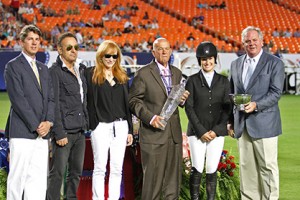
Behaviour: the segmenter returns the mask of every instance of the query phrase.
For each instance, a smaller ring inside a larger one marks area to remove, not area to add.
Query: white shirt
[[[32,58],[22,51],[22,55],[23,54],[25,58],[28,62],[31,67],[33,67],[32,64],[32,62],[36,62],[36,59],[32,59]],[[37,71],[38,73],[38,68]]]
[[[242,77],[243,83],[244,81],[248,70],[249,64],[248,66],[247,61],[250,62],[247,60],[251,59],[251,61],[252,59],[251,64],[253,68],[253,73],[261,56],[263,52],[262,48],[258,55],[252,58],[251,58],[247,55],[244,61],[243,68]]]
[[[209,72],[205,72],[202,68],[201,70],[203,75],[206,81],[207,82],[209,87],[210,87],[213,79],[213,77],[215,73],[214,71]]]

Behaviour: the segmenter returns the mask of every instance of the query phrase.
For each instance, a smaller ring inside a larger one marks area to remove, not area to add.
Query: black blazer
[[[30,65],[22,53],[20,55],[8,62],[5,68],[4,76],[6,81],[7,91],[10,99],[11,105],[9,116],[9,120],[7,125],[8,133],[10,138],[21,138],[34,139],[38,137],[36,130],[40,123],[44,121],[54,122],[54,100],[52,84],[50,74],[47,66],[38,61],[36,63],[39,73],[41,88]]]
[[[211,87],[209,87],[204,76],[201,71],[189,77],[186,86],[186,90],[190,91],[190,95],[186,102],[185,107],[186,113],[189,120],[188,125],[188,130],[187,132],[188,136],[196,135],[199,138],[208,131],[212,130],[219,136],[223,136],[227,135],[227,124],[232,108],[229,96],[230,92],[230,86],[229,81],[226,77],[215,72],[211,85]]]
[[[87,106],[89,118],[89,129],[94,130],[97,126],[99,124],[99,120],[98,116],[100,116],[100,114],[98,114],[102,111],[96,106],[97,98],[98,94],[97,85],[96,85],[92,83],[92,79],[94,67],[89,67],[91,68],[86,68],[84,73],[87,83]],[[126,113],[126,120],[128,121],[129,133],[132,134],[133,132],[132,117],[131,113],[129,109],[128,96],[128,86],[127,84],[123,84],[124,92],[124,98]]]

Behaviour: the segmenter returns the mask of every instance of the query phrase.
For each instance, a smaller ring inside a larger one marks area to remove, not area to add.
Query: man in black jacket
[[[52,141],[52,159],[48,183],[47,198],[49,200],[60,200],[60,190],[67,165],[68,167],[68,176],[66,186],[66,199],[77,199],[76,195],[83,167],[85,147],[85,141],[84,130],[87,129],[88,123],[88,118],[86,106],[86,82],[83,73],[85,66],[77,62],[78,49],[79,47],[75,36],[71,33],[63,33],[58,39],[58,51],[59,55],[56,61],[49,70],[52,78],[56,106],[55,109],[55,124],[53,128]]]

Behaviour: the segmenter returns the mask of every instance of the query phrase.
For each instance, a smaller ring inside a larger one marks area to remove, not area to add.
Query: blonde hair
[[[121,67],[120,62],[121,64],[121,51],[117,44],[114,41],[110,40],[106,40],[100,44],[97,50],[96,55],[96,65],[93,72],[92,81],[95,84],[100,85],[104,83],[105,81],[105,77],[104,70],[105,66],[102,60],[105,54],[107,54],[113,50],[117,50],[117,52],[118,58],[117,58],[115,63],[112,68],[112,72],[114,77],[117,79],[120,84],[122,84],[126,83],[129,79],[127,75],[125,70]]]

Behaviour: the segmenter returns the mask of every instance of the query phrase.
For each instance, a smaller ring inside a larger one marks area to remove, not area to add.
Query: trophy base
[[[166,124],[167,126],[167,121],[163,120],[159,121],[165,126],[159,126],[158,128],[162,130],[165,130]]]

